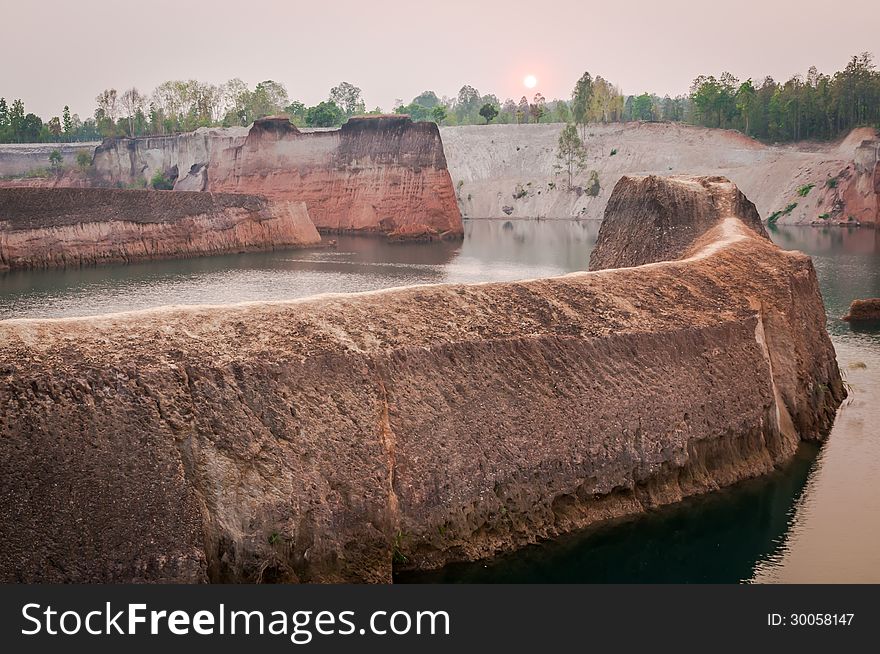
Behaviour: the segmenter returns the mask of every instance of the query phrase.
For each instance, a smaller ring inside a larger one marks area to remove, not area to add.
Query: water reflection
[[[792,518],[794,505],[803,490],[817,450],[816,446],[804,445],[791,464],[783,470],[701,498],[694,498],[657,511],[580,532],[490,561],[451,565],[428,573],[398,574],[396,582],[516,583],[734,583],[749,579],[757,561],[780,549]]]
[[[220,304],[237,302],[290,299],[330,292],[355,292],[424,283],[502,281],[557,275],[585,268],[599,226],[589,222],[483,221],[465,223],[465,241],[435,244],[390,244],[379,238],[338,235],[336,249],[292,250],[72,269],[0,273],[0,318],[78,316],[148,308],[171,304]]]

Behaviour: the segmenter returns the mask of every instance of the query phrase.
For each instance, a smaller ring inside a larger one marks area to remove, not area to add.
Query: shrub
[[[775,224],[781,216],[790,214],[794,208],[798,207],[797,203],[791,203],[783,210],[775,211],[769,216],[767,220],[768,224]]]
[[[597,197],[601,189],[598,175],[597,171],[593,170],[590,173],[589,181],[586,187],[585,191],[588,196],[593,197]]]
[[[617,153],[618,152],[616,148],[613,148],[610,153],[610,156],[615,156]]]
[[[53,170],[56,170],[60,168],[62,163],[62,157],[61,152],[57,149],[51,151],[49,155],[49,159],[50,165]]]
[[[827,179],[827,180],[825,184],[826,187],[832,189],[836,188],[838,183],[838,179],[835,177],[834,177]]]
[[[807,184],[798,188],[797,192],[798,196],[803,197],[809,194],[809,193],[815,185],[813,184]]]
[[[85,151],[80,151],[82,152],[77,153],[76,160],[77,165],[81,170],[85,170],[90,167],[92,162],[92,158],[89,153]]]
[[[159,170],[153,176],[150,183],[151,187],[155,190],[173,190],[173,181],[168,178],[163,171]]]

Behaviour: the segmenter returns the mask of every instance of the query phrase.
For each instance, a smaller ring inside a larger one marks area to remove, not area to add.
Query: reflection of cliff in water
[[[545,270],[550,274],[561,274],[586,269],[590,252],[596,240],[600,223],[596,221],[547,220],[471,220],[465,222],[465,238],[459,258],[472,258],[485,262],[514,263]]]
[[[803,444],[794,459],[778,472],[629,519],[615,522],[485,562],[454,564],[437,571],[398,575],[397,582],[524,583],[733,583],[750,579],[757,565],[766,558],[774,556],[782,546],[796,504],[805,486],[817,449],[815,445]]]

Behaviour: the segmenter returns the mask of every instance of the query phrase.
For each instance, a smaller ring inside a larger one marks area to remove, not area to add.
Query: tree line
[[[791,141],[805,139],[832,139],[859,125],[880,125],[880,75],[869,52],[854,56],[843,70],[828,76],[811,67],[805,76],[796,75],[784,83],[768,77],[757,83],[750,79],[741,81],[726,72],[717,77],[701,75],[695,79],[688,94],[675,97],[652,94],[624,95],[617,86],[600,76],[584,73],[576,82],[570,100],[548,100],[541,94],[502,101],[494,94],[483,94],[471,85],[464,85],[455,97],[440,97],[433,91],[425,91],[407,103],[397,99],[392,111],[418,120],[450,125],[501,123],[570,123],[578,127],[583,141],[587,124],[594,122],[665,121],[734,129],[764,141]],[[346,81],[333,87],[325,100],[312,107],[290,97],[284,85],[272,80],[262,81],[252,89],[238,78],[217,86],[193,80],[164,82],[147,94],[133,87],[121,92],[107,88],[96,97],[94,114],[82,120],[65,106],[61,114],[46,121],[27,111],[19,98],[10,103],[0,97],[0,142],[56,142],[93,140],[113,136],[165,135],[212,126],[245,126],[267,115],[285,115],[298,127],[337,127],[354,115],[384,113],[380,106],[367,111],[360,88]]]

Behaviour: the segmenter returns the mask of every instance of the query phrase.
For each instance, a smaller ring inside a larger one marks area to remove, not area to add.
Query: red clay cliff
[[[315,225],[321,230],[371,232],[418,238],[428,235],[444,238],[458,238],[464,231],[438,128],[434,123],[413,122],[405,115],[350,118],[340,129],[302,132],[283,117],[259,119],[250,128],[206,129],[170,137],[130,139],[108,139],[95,151],[94,166],[100,184],[128,184],[149,178],[158,171],[176,177],[175,189],[255,194],[280,200],[304,202]]]

